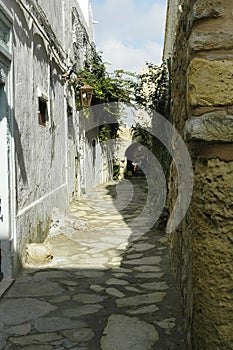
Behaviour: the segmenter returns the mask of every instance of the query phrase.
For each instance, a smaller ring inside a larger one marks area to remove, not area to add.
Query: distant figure
[[[136,143],[132,143],[126,150],[125,155],[127,159],[127,163],[126,174],[128,176],[130,171],[134,176],[134,164],[133,166],[134,158],[134,154],[138,147],[138,144]]]

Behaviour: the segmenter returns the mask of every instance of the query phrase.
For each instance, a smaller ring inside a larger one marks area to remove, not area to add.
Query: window
[[[38,119],[39,125],[44,126],[46,126],[46,122],[48,119],[48,118],[47,101],[44,99],[40,97],[39,96],[38,102],[39,106],[38,111]]]
[[[0,9],[0,48],[2,48],[8,52],[6,53],[10,53],[11,49],[10,45],[11,29],[12,24],[2,12]]]

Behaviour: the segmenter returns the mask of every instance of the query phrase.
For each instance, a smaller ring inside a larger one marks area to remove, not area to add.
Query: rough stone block
[[[51,261],[53,257],[52,254],[51,247],[48,245],[35,243],[31,243],[26,245],[26,262],[29,264],[35,265],[40,264],[45,264]]]
[[[233,47],[233,41],[232,30],[217,30],[208,32],[197,31],[193,31],[191,35],[190,34],[189,45],[191,51],[202,51],[218,49],[232,49]]]
[[[229,347],[229,349],[232,348],[233,342],[233,324],[226,324],[217,327],[218,337],[219,335],[220,340],[227,344]]]
[[[227,113],[223,111],[219,112],[215,111],[217,112],[208,113],[198,117],[193,117],[186,122],[184,131],[185,139],[188,141],[194,141],[201,140],[209,142],[217,141],[226,142],[233,142],[233,115],[227,115]]]
[[[209,61],[204,59],[196,58],[191,61],[189,66],[188,73],[188,101],[190,105],[195,106],[216,106],[231,105],[233,102],[233,86],[232,82],[233,72],[233,61],[221,60],[223,61]]]
[[[193,349],[201,349],[210,350],[215,349],[228,350],[233,349],[232,304],[232,276],[233,272],[232,259],[232,252],[233,244],[229,241],[229,236],[232,232],[233,223],[232,212],[232,204],[233,162],[226,162],[214,158],[207,161],[199,158],[195,163],[195,190],[193,194],[193,199],[191,213],[191,223],[188,230],[189,234],[192,232],[192,250],[194,259],[192,261],[192,282],[193,298],[195,307],[193,315],[193,338],[196,340]]]
[[[193,111],[193,116],[200,116],[207,113],[219,111],[226,110],[222,108],[225,108],[223,107],[196,107]],[[227,108],[228,114],[233,114],[233,112],[230,112]]]
[[[193,18],[196,19],[208,18],[219,17],[223,15],[225,13],[224,12],[221,1],[207,0],[197,0],[194,5],[193,8]]]
[[[224,144],[220,143],[212,144],[213,143],[207,144],[195,143],[195,148],[193,149],[196,155],[197,155],[202,158],[211,159],[215,159],[217,158],[221,160],[226,162],[230,162],[233,161],[233,144],[226,143]]]

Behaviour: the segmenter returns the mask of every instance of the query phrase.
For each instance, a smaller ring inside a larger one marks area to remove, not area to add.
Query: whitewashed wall
[[[114,147],[115,143],[109,143],[103,142],[102,144],[99,140],[99,133],[98,124],[93,121],[95,117],[91,114],[96,112],[94,107],[90,114],[89,118],[86,118],[81,112],[79,122],[80,127],[80,131],[79,138],[80,136],[79,149],[80,154],[79,181],[79,189],[80,193],[87,193],[97,185],[102,184],[112,179],[113,171]]]
[[[11,195],[15,205],[15,212],[11,213],[15,218],[11,236],[13,256],[13,266],[15,273],[25,258],[25,245],[29,242],[42,242],[47,235],[50,221],[52,207],[58,207],[65,211],[68,207],[69,200],[75,191],[75,158],[77,154],[78,135],[79,131],[72,90],[68,90],[62,75],[70,64],[74,64],[73,51],[72,11],[74,6],[83,20],[78,1],[72,0],[68,1],[58,0],[30,0],[0,0],[0,6],[8,12],[12,19],[12,61],[9,76],[12,95],[14,95],[12,109],[14,120],[14,132],[15,158],[15,171],[13,165],[10,170],[15,176],[15,183],[16,193],[11,189]],[[48,120],[45,127],[38,124],[38,99],[41,95],[47,100],[48,112]],[[70,130],[67,120],[67,100],[72,112],[71,121],[74,126]],[[82,25],[89,30],[85,20]]]

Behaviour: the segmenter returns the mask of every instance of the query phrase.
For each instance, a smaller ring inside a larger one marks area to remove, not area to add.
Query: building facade
[[[86,136],[83,130],[81,116],[76,109],[74,89],[68,85],[64,75],[74,64],[77,69],[82,68],[93,52],[93,18],[89,0],[17,0],[0,0],[0,169],[1,173],[0,190],[0,216],[1,276],[13,278],[25,261],[26,243],[43,242],[48,233],[53,208],[57,207],[65,212],[68,208],[69,202],[76,192],[80,193],[82,181],[85,176],[86,152],[82,144],[82,138]],[[102,163],[102,153],[100,153],[98,162]],[[95,180],[101,182],[103,178]]]

